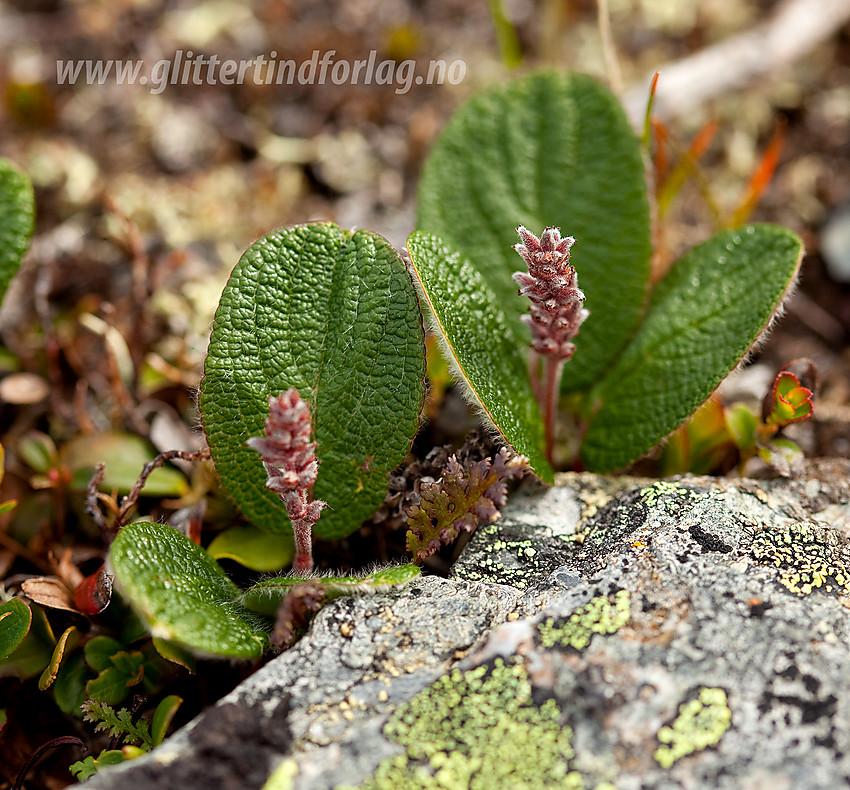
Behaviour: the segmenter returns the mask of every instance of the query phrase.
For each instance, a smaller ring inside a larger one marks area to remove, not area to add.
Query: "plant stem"
[[[293,562],[293,568],[297,573],[304,574],[309,573],[313,568],[312,545],[312,531],[313,523],[307,519],[301,519],[297,518],[292,520],[293,534],[295,546],[295,556]]]
[[[545,449],[548,460],[551,466],[555,467],[555,451],[557,419],[561,374],[563,370],[565,360],[552,357],[547,357],[544,362],[545,368],[545,399],[542,405],[545,437]]]

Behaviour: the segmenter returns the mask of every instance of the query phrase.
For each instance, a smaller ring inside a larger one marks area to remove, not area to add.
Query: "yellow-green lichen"
[[[654,755],[657,762],[664,768],[669,768],[680,758],[717,744],[731,724],[731,712],[727,704],[726,692],[722,689],[702,687],[697,698],[680,705],[678,716],[670,725],[662,727],[656,736],[660,744]]]
[[[612,634],[628,623],[630,616],[630,594],[628,590],[620,590],[613,596],[600,596],[593,599],[587,604],[577,610],[563,623],[556,625],[554,618],[548,618],[538,625],[538,641],[545,647],[562,646],[582,650],[587,647],[593,634]]]
[[[573,790],[583,790],[582,775],[569,769],[569,761],[574,755],[571,745],[572,730],[561,724],[561,713],[555,701],[550,699],[538,706],[532,699],[532,688],[525,667],[519,662],[505,663],[498,658],[492,669],[484,666],[464,672],[456,670],[444,676],[397,710],[383,729],[387,738],[405,746],[406,753],[387,760],[381,764],[374,775],[359,787],[363,790],[475,790],[494,787],[535,788],[550,786]]]
[[[753,535],[749,550],[752,557],[761,564],[772,565],[780,570],[779,582],[790,591],[802,595],[808,594],[818,587],[828,592],[850,593],[850,570],[847,565],[846,548],[840,538],[832,531],[820,526],[804,523],[796,523],[786,527],[763,529]]]
[[[683,489],[675,483],[671,483],[663,480],[660,480],[640,490],[640,495],[643,500],[650,508],[654,507],[658,499],[663,496],[668,496],[672,494],[680,493]]]

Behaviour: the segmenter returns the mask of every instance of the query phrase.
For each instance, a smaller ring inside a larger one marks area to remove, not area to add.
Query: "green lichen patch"
[[[571,746],[572,730],[561,724],[561,713],[554,699],[549,699],[539,706],[532,700],[532,688],[524,664],[497,659],[493,667],[482,666],[465,672],[456,670],[444,676],[397,710],[383,730],[390,740],[405,746],[406,753],[385,761],[361,787],[370,790],[444,789],[508,787],[529,789],[549,786],[573,790],[583,790],[581,774],[569,769],[569,761],[575,755]]]
[[[777,528],[764,528],[753,535],[749,550],[750,555],[760,564],[773,566],[779,569],[779,582],[790,591],[799,595],[807,595],[815,589],[836,593],[850,593],[850,571],[847,545],[835,531],[809,523],[796,523],[789,526]]]
[[[722,689],[702,687],[697,698],[686,702],[680,705],[678,715],[672,723],[661,728],[657,734],[660,745],[653,756],[663,768],[669,768],[677,761],[683,757],[716,745],[731,724],[731,712],[727,704],[726,692]]]
[[[571,614],[569,618],[559,624],[552,618],[548,618],[539,624],[537,637],[540,644],[546,647],[560,646],[573,648],[580,651],[587,647],[593,634],[613,634],[630,620],[630,594],[628,590],[621,590],[612,596],[598,596]]]
[[[662,480],[660,480],[640,490],[640,495],[642,499],[650,508],[654,508],[660,500],[667,498],[673,495],[681,495],[685,489],[674,483]]]

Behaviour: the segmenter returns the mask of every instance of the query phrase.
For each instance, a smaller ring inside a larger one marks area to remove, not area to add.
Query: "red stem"
[[[555,466],[554,459],[560,380],[565,360],[548,357],[544,361],[545,369],[545,399],[543,405],[543,416],[545,436],[545,447],[547,459],[551,466]]]

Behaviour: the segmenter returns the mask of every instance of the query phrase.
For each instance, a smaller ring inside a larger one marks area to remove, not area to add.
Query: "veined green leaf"
[[[499,305],[498,298],[485,283],[482,275],[459,253],[451,249],[440,239],[424,232],[415,232],[407,241],[413,269],[436,324],[435,329],[443,339],[446,353],[461,384],[513,450],[529,458],[530,465],[541,478],[551,483],[554,473],[545,458],[542,418],[531,388],[527,364],[528,350],[516,343],[508,321]]]
[[[400,257],[383,238],[365,231],[350,232],[331,224],[309,224],[273,233],[256,242],[242,257],[224,291],[215,317],[200,398],[205,430],[216,468],[230,494],[255,525],[272,532],[287,532],[292,528],[278,496],[265,488],[266,473],[258,453],[244,445],[247,438],[263,435],[269,395],[277,395],[293,386],[311,404],[319,469],[313,496],[329,503],[314,530],[319,537],[340,538],[352,532],[382,503],[387,487],[387,473],[403,460],[417,431],[424,398],[424,343],[420,313],[410,278]]]
[[[202,654],[238,658],[257,658],[267,642],[263,624],[237,601],[241,592],[206,552],[172,527],[150,522],[139,522],[124,527],[113,542],[109,556],[118,588],[147,624],[153,636],[175,642]]]
[[[625,351],[591,395],[592,413],[581,451],[585,465],[592,471],[608,472],[622,467],[639,457],[683,422],[711,393],[744,356],[775,314],[799,267],[803,251],[802,242],[792,231],[772,225],[752,225],[721,233],[687,253],[653,291],[645,320]]]
[[[539,236],[545,226],[554,226],[577,240],[570,254],[591,315],[581,328],[575,354],[566,367],[561,386],[564,392],[587,389],[616,357],[640,319],[650,272],[651,236],[644,167],[639,143],[619,103],[607,88],[585,75],[541,72],[479,94],[454,114],[436,142],[425,164],[418,194],[418,228],[438,235],[472,262],[496,296],[524,353],[528,346],[529,332],[519,319],[529,302],[519,296],[511,275],[525,266],[512,247],[517,241],[515,229],[520,223]]]

